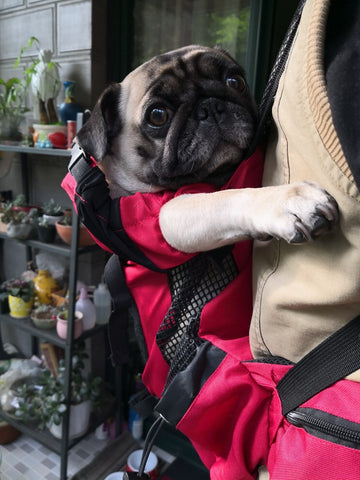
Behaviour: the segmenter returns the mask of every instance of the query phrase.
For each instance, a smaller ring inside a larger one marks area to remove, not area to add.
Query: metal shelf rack
[[[69,259],[69,325],[67,338],[63,340],[57,335],[55,329],[47,331],[36,328],[29,317],[23,320],[13,319],[10,315],[0,314],[0,321],[30,334],[33,341],[33,347],[40,338],[64,349],[65,357],[66,378],[64,391],[67,405],[70,406],[71,372],[73,345],[77,340],[73,340],[74,328],[74,318],[78,260],[78,256],[98,248],[95,246],[80,248],[78,244],[79,236],[79,220],[73,209],[73,224],[71,246],[59,243],[47,244],[32,239],[21,242],[26,244],[28,258],[31,257],[34,249],[42,250],[63,255]],[[61,456],[60,480],[67,480],[67,462],[68,450],[82,438],[69,440],[69,423],[70,413],[68,408],[63,420],[63,433],[62,438],[58,440],[46,431],[42,431],[22,423],[0,410],[0,417],[21,431],[36,439]],[[70,150],[49,149],[0,144],[0,151],[20,153],[23,193],[29,198],[28,171],[28,154],[44,155],[70,158]],[[121,375],[120,371],[115,371],[115,399],[109,397],[108,408],[104,409],[102,417],[94,418],[89,430],[92,430],[109,416],[110,412],[115,413],[117,434],[120,433],[121,415],[116,404],[120,398],[121,388]],[[106,326],[97,326],[83,333],[79,340],[90,337],[101,331],[106,332]],[[10,238],[5,234],[0,233],[0,239]]]

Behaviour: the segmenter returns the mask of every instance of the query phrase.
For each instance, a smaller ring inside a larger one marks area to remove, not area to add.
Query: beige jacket
[[[307,0],[300,24],[284,73],[281,78],[273,109],[278,134],[269,145],[266,158],[263,185],[276,185],[301,180],[316,180],[335,197],[340,207],[340,224],[338,230],[310,244],[295,247],[275,240],[256,244],[254,259],[254,310],[251,328],[251,345],[253,353],[256,357],[269,353],[297,361],[326,337],[360,313],[360,196],[348,166],[332,122],[332,117],[326,90],[322,60],[327,13],[330,0]]]

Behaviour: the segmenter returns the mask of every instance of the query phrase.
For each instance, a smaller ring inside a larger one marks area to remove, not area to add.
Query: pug
[[[120,83],[109,86],[100,97],[89,119],[78,133],[76,140],[83,150],[96,161],[106,178],[112,198],[143,192],[147,193],[178,189],[187,184],[207,183],[220,187],[226,183],[244,159],[256,129],[257,121],[257,108],[246,81],[243,68],[222,49],[191,45],[157,56],[135,69]],[[166,241],[176,249],[187,253],[210,250],[249,238],[264,240],[274,237],[292,243],[303,243],[331,230],[338,220],[338,209],[335,199],[319,185],[304,181],[291,184],[264,188],[236,188],[178,196],[161,207],[159,219],[161,231]]]

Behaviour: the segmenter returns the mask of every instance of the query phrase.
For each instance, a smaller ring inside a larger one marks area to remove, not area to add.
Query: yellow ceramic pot
[[[50,274],[47,270],[39,270],[37,275],[34,279],[35,293],[38,298],[40,303],[45,304],[50,304],[52,301],[52,294],[60,289],[59,285],[56,281]]]
[[[8,295],[8,299],[10,312],[10,315],[15,318],[24,318],[29,316],[31,312],[33,304],[33,298],[27,302],[25,302],[22,298],[13,296],[12,295]]]

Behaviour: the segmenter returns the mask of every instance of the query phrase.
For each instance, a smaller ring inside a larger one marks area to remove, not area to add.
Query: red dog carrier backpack
[[[190,439],[210,473],[212,480],[228,478],[239,480],[256,478],[259,465],[267,465],[271,480],[312,479],[315,471],[318,479],[344,480],[360,474],[359,431],[359,383],[341,379],[360,367],[360,321],[356,319],[327,340],[296,365],[280,358],[252,359],[247,334],[251,311],[245,300],[251,298],[251,243],[247,242],[204,254],[191,256],[185,261],[165,270],[158,267],[139,248],[135,248],[124,228],[111,229],[109,238],[104,233],[108,230],[106,209],[115,212],[114,201],[98,193],[107,186],[102,173],[82,158],[75,165],[80,171],[75,200],[80,217],[100,242],[111,246],[115,252],[126,251],[121,257],[130,256],[132,262],[121,261],[118,255],[112,256],[106,270],[106,279],[113,297],[114,307],[109,326],[114,362],[123,362],[126,345],[127,311],[134,308],[133,299],[138,301],[141,312],[151,312],[138,327],[147,361],[144,373],[144,381],[151,393],[142,404],[153,406],[160,416],[150,435],[154,435],[164,420],[174,425]],[[254,163],[244,163],[237,175],[244,184],[255,183],[262,157],[257,151]],[[99,215],[94,215],[94,205],[101,210]],[[250,166],[256,168],[249,177]],[[119,223],[119,214],[112,216]],[[140,291],[148,295],[144,300]]]
[[[137,408],[158,412],[158,418],[150,430],[145,446],[145,454],[137,477],[144,478],[143,468],[155,435],[165,420],[175,426],[189,438],[209,471],[212,480],[243,480],[256,478],[259,466],[266,465],[271,480],[346,480],[360,476],[360,384],[343,378],[360,367],[360,318],[355,319],[322,343],[295,365],[283,358],[273,357],[254,359],[250,351],[248,333],[251,314],[251,263],[252,245],[249,241],[198,255],[189,255],[173,250],[163,239],[158,223],[158,214],[162,205],[176,195],[201,191],[213,192],[213,187],[206,185],[187,186],[177,192],[161,192],[157,194],[139,194],[114,200],[110,199],[104,175],[85,152],[75,143],[72,159],[63,186],[73,200],[80,219],[103,248],[113,253],[106,268],[106,279],[113,298],[113,311],[108,325],[113,362],[120,364],[126,360],[128,311],[134,316],[140,348],[146,361],[143,378],[149,392],[141,397]],[[300,3],[272,75],[261,107],[259,133],[263,132],[274,93],[296,30],[304,1]],[[260,149],[241,164],[226,188],[260,187],[263,156]],[[259,140],[259,134],[254,141],[254,146]]]
[[[322,343],[295,365],[280,358],[251,359],[246,337],[238,345],[237,356],[221,351],[208,342],[200,346],[193,360],[183,372],[177,374],[154,409],[166,420],[175,425],[190,438],[210,472],[212,480],[228,478],[239,480],[256,478],[258,467],[266,464],[272,480],[309,480],[315,478],[325,480],[343,480],[357,477],[360,473],[360,383],[341,379],[360,367],[360,317],[358,317]]]

